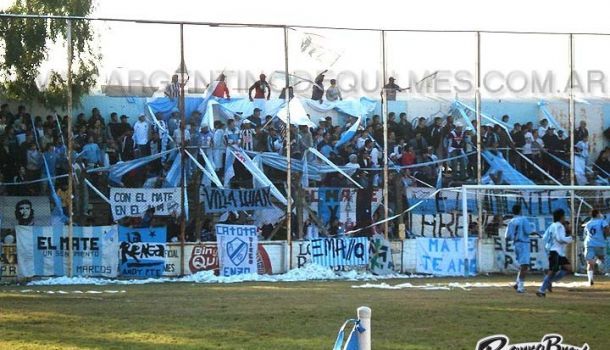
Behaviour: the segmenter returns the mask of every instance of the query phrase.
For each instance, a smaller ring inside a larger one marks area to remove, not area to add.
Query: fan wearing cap
[[[396,92],[402,92],[403,90],[400,86],[395,83],[395,79],[394,77],[390,77],[388,82],[383,88],[387,101],[395,101],[396,99]],[[384,95],[382,91],[382,96]]]
[[[278,149],[278,144],[280,140],[276,130],[273,126],[272,126],[268,128],[268,130],[269,134],[268,134],[266,142],[266,151],[269,152],[278,152],[281,148],[280,146]]]
[[[245,150],[252,151],[253,149],[255,130],[251,126],[253,125],[251,121],[246,119],[242,122],[240,131],[241,147]]]
[[[129,120],[128,116],[123,114],[120,118],[120,121],[118,129],[119,135],[119,139],[127,130],[131,130],[132,128],[133,127],[129,124]]]
[[[266,79],[266,74],[260,74],[259,79],[250,87],[248,92],[250,101],[253,101],[252,93],[253,89],[256,92],[254,98],[259,99],[264,99],[266,94],[266,99],[269,100],[270,98],[270,86]]]

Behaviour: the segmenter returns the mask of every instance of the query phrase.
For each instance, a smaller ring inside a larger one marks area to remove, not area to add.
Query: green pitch
[[[193,284],[157,284],[134,286],[108,286],[0,287],[0,349],[259,349],[331,349],[338,328],[346,318],[353,317],[358,306],[367,305],[373,309],[373,349],[473,349],[480,338],[499,333],[509,335],[511,343],[538,341],[545,333],[561,333],[565,342],[579,346],[586,342],[594,350],[607,349],[610,342],[610,279],[599,279],[593,288],[557,288],[544,299],[536,298],[532,286],[525,295],[517,295],[512,288],[475,288],[471,290],[388,290],[351,288],[366,282],[249,283],[225,285]],[[385,282],[392,285],[408,282],[414,284],[458,282],[511,282],[509,277],[481,277],[473,279],[432,279],[390,280]],[[539,275],[529,280],[540,280]]]

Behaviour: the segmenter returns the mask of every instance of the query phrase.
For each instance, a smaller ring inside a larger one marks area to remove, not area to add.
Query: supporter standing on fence
[[[395,83],[395,79],[394,77],[390,77],[388,83],[383,87],[384,91],[382,93],[382,97],[384,94],[387,101],[395,101],[396,99],[396,93],[398,92],[402,92],[403,90],[400,86]]]
[[[178,80],[178,75],[174,74],[172,77],[171,81],[166,87],[164,92],[167,97],[173,100],[179,98],[180,94],[180,88],[181,88],[180,84]]]
[[[325,75],[324,75],[327,71],[328,70],[324,70],[324,71],[317,75],[314,81],[314,83],[312,89],[312,95],[311,99],[315,101],[319,101],[319,103],[323,103],[324,91],[324,87],[323,83]]]
[[[337,87],[337,83],[336,79],[331,79],[330,82],[330,86],[326,91],[326,100],[330,102],[336,102],[337,100],[342,101],[342,97],[341,92],[338,86]]]
[[[249,89],[248,93],[250,101],[252,101],[255,99],[265,99],[269,100],[271,95],[270,86],[266,79],[266,75],[260,73],[259,80],[254,83]],[[255,95],[253,99],[252,95],[252,91],[255,90]]]
[[[219,98],[223,98],[226,96],[227,99],[230,99],[230,93],[227,85],[225,79],[226,81],[226,77],[222,72],[218,77],[217,81],[216,86],[212,94],[214,96]]]
[[[516,284],[512,287],[519,293],[525,293],[524,282],[530,263],[530,236],[534,231],[532,226],[528,219],[524,216],[521,216],[521,205],[513,205],[512,212],[514,216],[508,223],[506,231],[506,242],[511,241],[514,243],[516,259],[519,266],[519,271],[517,275]]]

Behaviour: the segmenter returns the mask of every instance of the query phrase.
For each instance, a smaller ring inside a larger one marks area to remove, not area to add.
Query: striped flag
[[[69,265],[69,242],[67,226],[15,226],[17,237],[17,253],[19,257],[18,274],[21,277],[46,276],[67,276]],[[116,277],[118,273],[118,253],[119,249],[118,232],[115,226],[82,227],[74,226],[72,236],[73,276],[93,276]]]

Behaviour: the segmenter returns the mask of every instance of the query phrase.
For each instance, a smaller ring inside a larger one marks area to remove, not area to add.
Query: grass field
[[[587,342],[593,350],[610,349],[610,278],[599,279],[593,288],[555,288],[555,292],[543,300],[535,296],[533,286],[526,295],[518,295],[510,288],[483,288],[443,290],[405,289],[401,290],[357,289],[351,287],[365,282],[244,283],[227,285],[182,283],[123,286],[111,286],[0,287],[0,349],[313,349],[331,349],[339,326],[346,318],[353,317],[358,306],[367,305],[373,309],[373,349],[474,349],[479,338],[499,333],[507,334],[513,342],[538,341],[545,333],[561,333],[565,343],[580,345]],[[392,285],[408,282],[415,284],[458,282],[510,282],[510,277],[480,277],[468,280],[460,279],[391,280],[385,282]],[[89,293],[78,294],[74,291],[107,291],[99,294]]]

